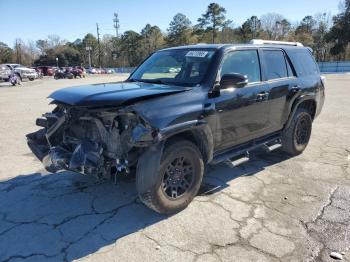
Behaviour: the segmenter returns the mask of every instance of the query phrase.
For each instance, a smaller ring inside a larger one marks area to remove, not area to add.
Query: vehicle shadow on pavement
[[[18,176],[9,180],[0,182],[0,261],[9,261],[13,259],[30,258],[34,261],[70,261],[84,257],[118,241],[122,237],[140,230],[167,218],[169,216],[160,215],[145,207],[138,199],[134,181],[121,181],[115,185],[111,181],[99,182],[94,178],[68,172],[49,174],[44,172]],[[233,169],[220,165],[216,167],[212,167],[207,171],[200,194],[211,194],[228,186],[228,182],[238,177],[253,175],[267,167],[288,158],[278,154],[256,156],[252,161],[241,167]]]
[[[227,165],[223,163],[216,166],[207,166],[206,170],[206,174],[203,179],[202,185],[199,192],[199,195],[210,195],[222,190],[229,186],[228,182],[229,182],[239,177],[246,176],[252,176],[259,172],[264,170],[267,166],[273,165],[291,158],[292,157],[278,150],[267,154],[265,150],[259,149],[254,151],[253,151],[248,162],[241,165],[237,167],[232,169]]]
[[[69,172],[64,172],[53,174],[47,174],[43,172],[19,176],[9,180],[0,182],[0,261],[8,261],[12,258],[28,258],[34,256],[33,261],[46,261],[50,258],[54,261],[70,261],[84,257],[95,252],[104,247],[114,243],[120,238],[131,233],[135,232],[166,218],[166,216],[159,215],[146,207],[138,200],[134,181],[124,181],[117,184],[107,181],[102,183],[93,178]]]

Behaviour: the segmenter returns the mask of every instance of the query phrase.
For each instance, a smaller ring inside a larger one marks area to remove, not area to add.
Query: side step
[[[214,165],[223,162],[232,168],[245,163],[250,160],[249,153],[254,150],[261,148],[267,151],[267,152],[271,152],[277,149],[282,147],[281,140],[281,133],[275,133],[275,134],[252,141],[248,143],[242,144],[234,147],[220,154],[216,155],[210,163]]]
[[[246,154],[241,156],[241,157],[233,159],[228,159],[225,161],[223,162],[226,164],[230,167],[233,168],[238,166],[249,161],[250,160],[249,156],[249,152],[246,152]]]
[[[279,141],[279,143],[273,144],[272,145],[264,144],[264,148],[267,152],[271,152],[282,147],[282,145]]]

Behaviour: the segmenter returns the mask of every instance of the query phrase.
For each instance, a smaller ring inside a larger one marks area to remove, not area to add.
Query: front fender
[[[163,141],[175,136],[180,136],[186,134],[190,134],[190,136],[194,138],[194,142],[202,153],[204,157],[206,162],[210,162],[213,158],[214,144],[213,135],[210,127],[205,120],[193,120],[169,126],[160,130],[156,139],[156,143]]]

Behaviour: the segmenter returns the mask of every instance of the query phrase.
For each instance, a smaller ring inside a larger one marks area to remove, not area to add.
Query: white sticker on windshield
[[[208,53],[208,51],[189,51],[186,55],[186,57],[197,57],[204,58]]]

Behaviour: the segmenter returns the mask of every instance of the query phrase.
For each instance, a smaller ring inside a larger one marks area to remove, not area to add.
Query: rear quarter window
[[[268,80],[270,80],[288,77],[288,74],[287,67],[285,59],[284,54],[281,50],[263,50],[263,56],[264,58],[267,77]]]
[[[290,58],[293,65],[298,76],[302,76],[319,75],[320,73],[318,66],[315,61],[311,53],[306,49],[294,49],[296,50],[291,50],[288,52],[289,58]]]

